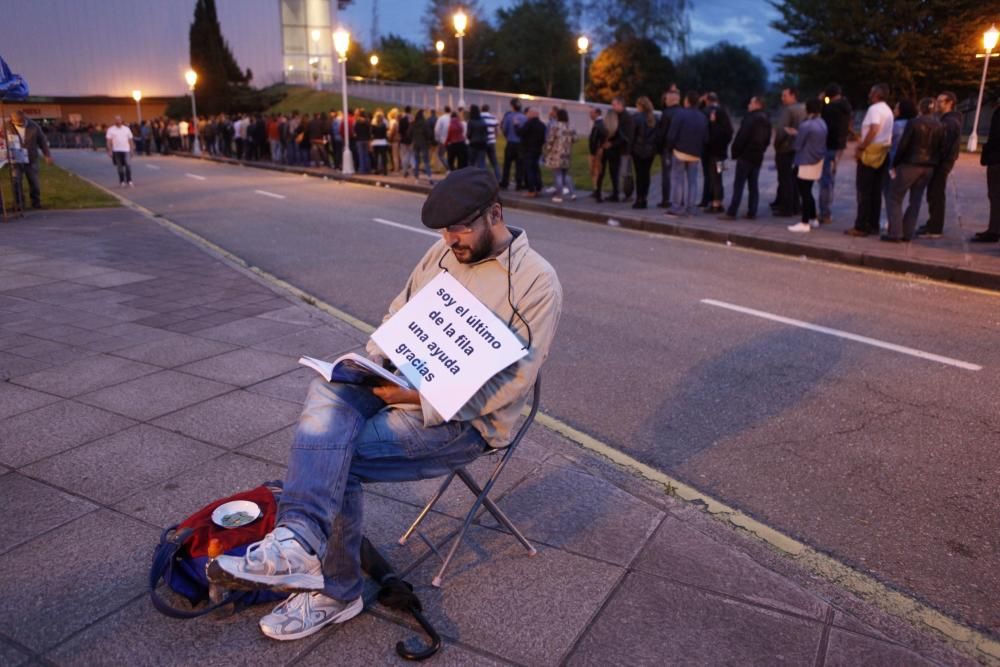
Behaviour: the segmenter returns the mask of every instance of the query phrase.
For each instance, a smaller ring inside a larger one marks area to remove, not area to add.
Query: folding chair
[[[500,460],[485,485],[481,488],[464,466],[455,469],[446,476],[442,484],[399,540],[399,545],[404,545],[445,492],[456,475],[477,498],[467,514],[462,527],[455,537],[439,571],[432,581],[433,586],[441,588],[444,574],[447,568],[481,507],[485,507],[499,523],[508,529],[525,548],[532,557],[538,552],[502,511],[488,496],[494,485],[514,453],[519,443],[534,420],[540,404],[540,384],[541,378],[539,374],[534,385],[530,412],[519,428],[509,445],[501,449],[493,449],[482,456],[499,456]],[[440,553],[433,543],[417,531],[417,533],[440,558]]]

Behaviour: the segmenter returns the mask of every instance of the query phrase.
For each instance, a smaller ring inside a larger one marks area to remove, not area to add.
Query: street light
[[[377,66],[379,62],[379,57],[374,53],[368,58],[372,68],[373,78],[377,82]]]
[[[464,94],[464,53],[463,40],[468,22],[468,18],[464,11],[460,9],[453,15],[453,22],[458,40],[459,66],[459,95],[458,106],[463,109],[465,105]]]
[[[136,89],[132,91],[132,97],[136,103],[137,113],[137,122],[141,125],[142,121],[141,110],[140,101],[141,103],[142,95],[141,90]]]
[[[973,127],[967,146],[970,152],[976,152],[978,144],[978,125],[983,99],[987,73],[988,64],[994,49],[1000,39],[1000,33],[994,24],[983,34],[983,43],[985,51],[984,58],[984,65]]]
[[[343,112],[343,119],[342,124],[344,136],[344,146],[342,160],[342,174],[349,175],[354,173],[353,160],[349,143],[349,115],[346,68],[347,53],[351,42],[349,32],[339,27],[333,34],[334,47],[338,57],[338,61],[341,65]]]
[[[321,88],[319,70],[320,59],[317,57],[308,59],[313,70],[312,75],[314,83],[314,87],[319,91]],[[319,52],[319,41],[321,36],[321,32],[318,28],[311,31],[311,37],[313,45],[313,53],[318,54]]]
[[[195,136],[192,151],[193,156],[201,154],[198,132],[198,124],[196,106],[195,91],[198,75],[193,69],[189,69],[185,74],[185,79],[189,87],[191,97],[192,111],[192,119],[195,129]]]
[[[585,36],[580,36],[577,41],[578,52],[581,57],[580,66],[580,88],[579,103],[585,103],[585,65],[586,57],[589,47],[589,39]]]
[[[442,60],[445,43],[441,40],[437,40],[435,44],[435,48],[438,54],[438,64],[439,78],[437,88],[439,90],[443,89],[443,77]]]

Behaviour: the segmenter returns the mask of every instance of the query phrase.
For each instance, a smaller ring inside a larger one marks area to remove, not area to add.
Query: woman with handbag
[[[554,188],[552,201],[556,203],[562,203],[565,197],[572,199],[576,197],[570,173],[572,147],[576,137],[575,131],[570,127],[568,113],[565,109],[557,109],[555,122],[549,126],[545,147],[543,149],[543,159],[545,166],[553,171]]]
[[[637,112],[634,117],[633,128],[633,136],[631,142],[631,153],[635,170],[636,201],[632,205],[632,209],[647,209],[647,198],[650,185],[650,174],[653,161],[658,152],[658,136],[657,121],[650,98],[643,96],[638,99],[636,103]]]
[[[828,130],[825,122],[820,116],[822,109],[822,101],[816,97],[806,100],[806,119],[796,128],[786,128],[787,132],[795,136],[795,151],[794,164],[797,168],[797,183],[802,202],[801,222],[788,227],[789,232],[806,233],[819,226],[816,205],[812,192],[813,184],[820,178],[826,151],[826,143]]]

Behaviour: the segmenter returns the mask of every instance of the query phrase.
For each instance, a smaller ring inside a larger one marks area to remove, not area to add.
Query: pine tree
[[[216,10],[215,0],[197,0],[194,12],[194,19],[190,29],[190,66],[198,75],[198,89],[201,97],[207,102],[213,98],[225,96],[233,86],[244,86],[249,82],[246,74],[240,68],[222,34]]]

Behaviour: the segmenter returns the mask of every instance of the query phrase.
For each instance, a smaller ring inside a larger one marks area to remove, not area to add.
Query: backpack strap
[[[170,570],[175,556],[184,543],[193,531],[189,529],[176,531],[177,525],[166,529],[161,536],[160,543],[154,554],[153,562],[149,575],[149,590],[151,602],[156,609],[165,615],[175,618],[186,619],[201,617],[225,605],[238,602],[247,595],[247,591],[231,591],[220,601],[201,608],[192,610],[175,607],[158,593],[157,589],[160,582]]]

